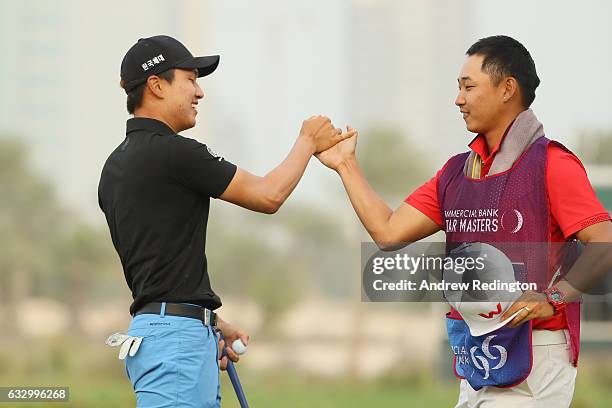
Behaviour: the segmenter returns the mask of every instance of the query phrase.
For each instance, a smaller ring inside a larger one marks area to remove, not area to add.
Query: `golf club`
[[[227,371],[241,408],[250,408],[248,403],[235,367],[232,361],[228,358],[227,367]],[[226,345],[223,349],[222,356],[227,356]],[[220,338],[224,340],[223,334],[219,332]]]

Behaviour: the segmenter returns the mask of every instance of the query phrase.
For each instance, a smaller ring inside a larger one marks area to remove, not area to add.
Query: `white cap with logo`
[[[468,326],[471,334],[475,336],[484,335],[504,326],[518,314],[520,310],[515,313],[505,320],[501,320],[501,315],[523,294],[519,288],[515,291],[501,290],[475,290],[474,282],[479,281],[481,287],[483,282],[500,284],[516,282],[513,264],[501,250],[489,244],[476,242],[463,244],[451,251],[448,256],[453,259],[464,258],[481,259],[479,264],[485,266],[480,270],[472,269],[466,272],[458,273],[456,268],[445,268],[443,278],[445,282],[454,282],[468,284],[470,289],[462,290],[445,291],[445,296],[449,304],[458,311]]]

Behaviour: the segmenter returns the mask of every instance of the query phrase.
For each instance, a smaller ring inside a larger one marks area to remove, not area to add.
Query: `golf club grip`
[[[247,403],[246,397],[243,390],[235,367],[232,361],[228,357],[227,372],[231,381],[238,400],[240,404],[241,408],[249,408],[248,401]]]
[[[237,373],[236,369],[233,363],[227,355],[226,346],[223,349],[222,356],[227,356],[227,365],[226,370],[230,379],[241,408],[250,408],[248,403]],[[219,331],[220,338],[224,340],[223,334]]]

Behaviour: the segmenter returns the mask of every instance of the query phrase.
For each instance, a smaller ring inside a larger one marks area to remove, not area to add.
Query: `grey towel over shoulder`
[[[544,135],[543,125],[540,123],[531,109],[527,109],[518,115],[508,133],[503,140],[499,150],[495,156],[491,167],[487,175],[488,176],[501,173],[511,168],[514,163],[531,144]],[[471,151],[464,166],[464,174],[469,175],[469,171],[476,155],[475,151]]]

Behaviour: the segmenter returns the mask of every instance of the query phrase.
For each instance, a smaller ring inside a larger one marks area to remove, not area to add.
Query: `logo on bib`
[[[523,226],[524,222],[524,218],[522,214],[516,209],[506,211],[501,218],[501,224],[504,230],[508,231],[512,234],[516,234]]]
[[[517,209],[510,209],[505,211],[500,215],[500,208],[478,208],[476,209],[450,209],[444,211],[445,225],[445,232],[452,232],[487,233],[494,233],[502,230],[514,234],[518,233],[522,228],[525,222],[524,215]]]
[[[507,351],[503,346],[495,345],[490,346],[491,340],[497,336],[495,335],[490,335],[482,342],[481,350],[484,356],[474,354],[478,350],[477,346],[472,347],[470,350],[471,359],[477,369],[486,371],[483,379],[489,379],[490,370],[494,370],[502,368],[506,364],[507,358]],[[490,352],[490,347],[498,350],[500,356],[495,356]],[[490,367],[490,360],[496,360],[499,359],[499,362],[494,367]]]

